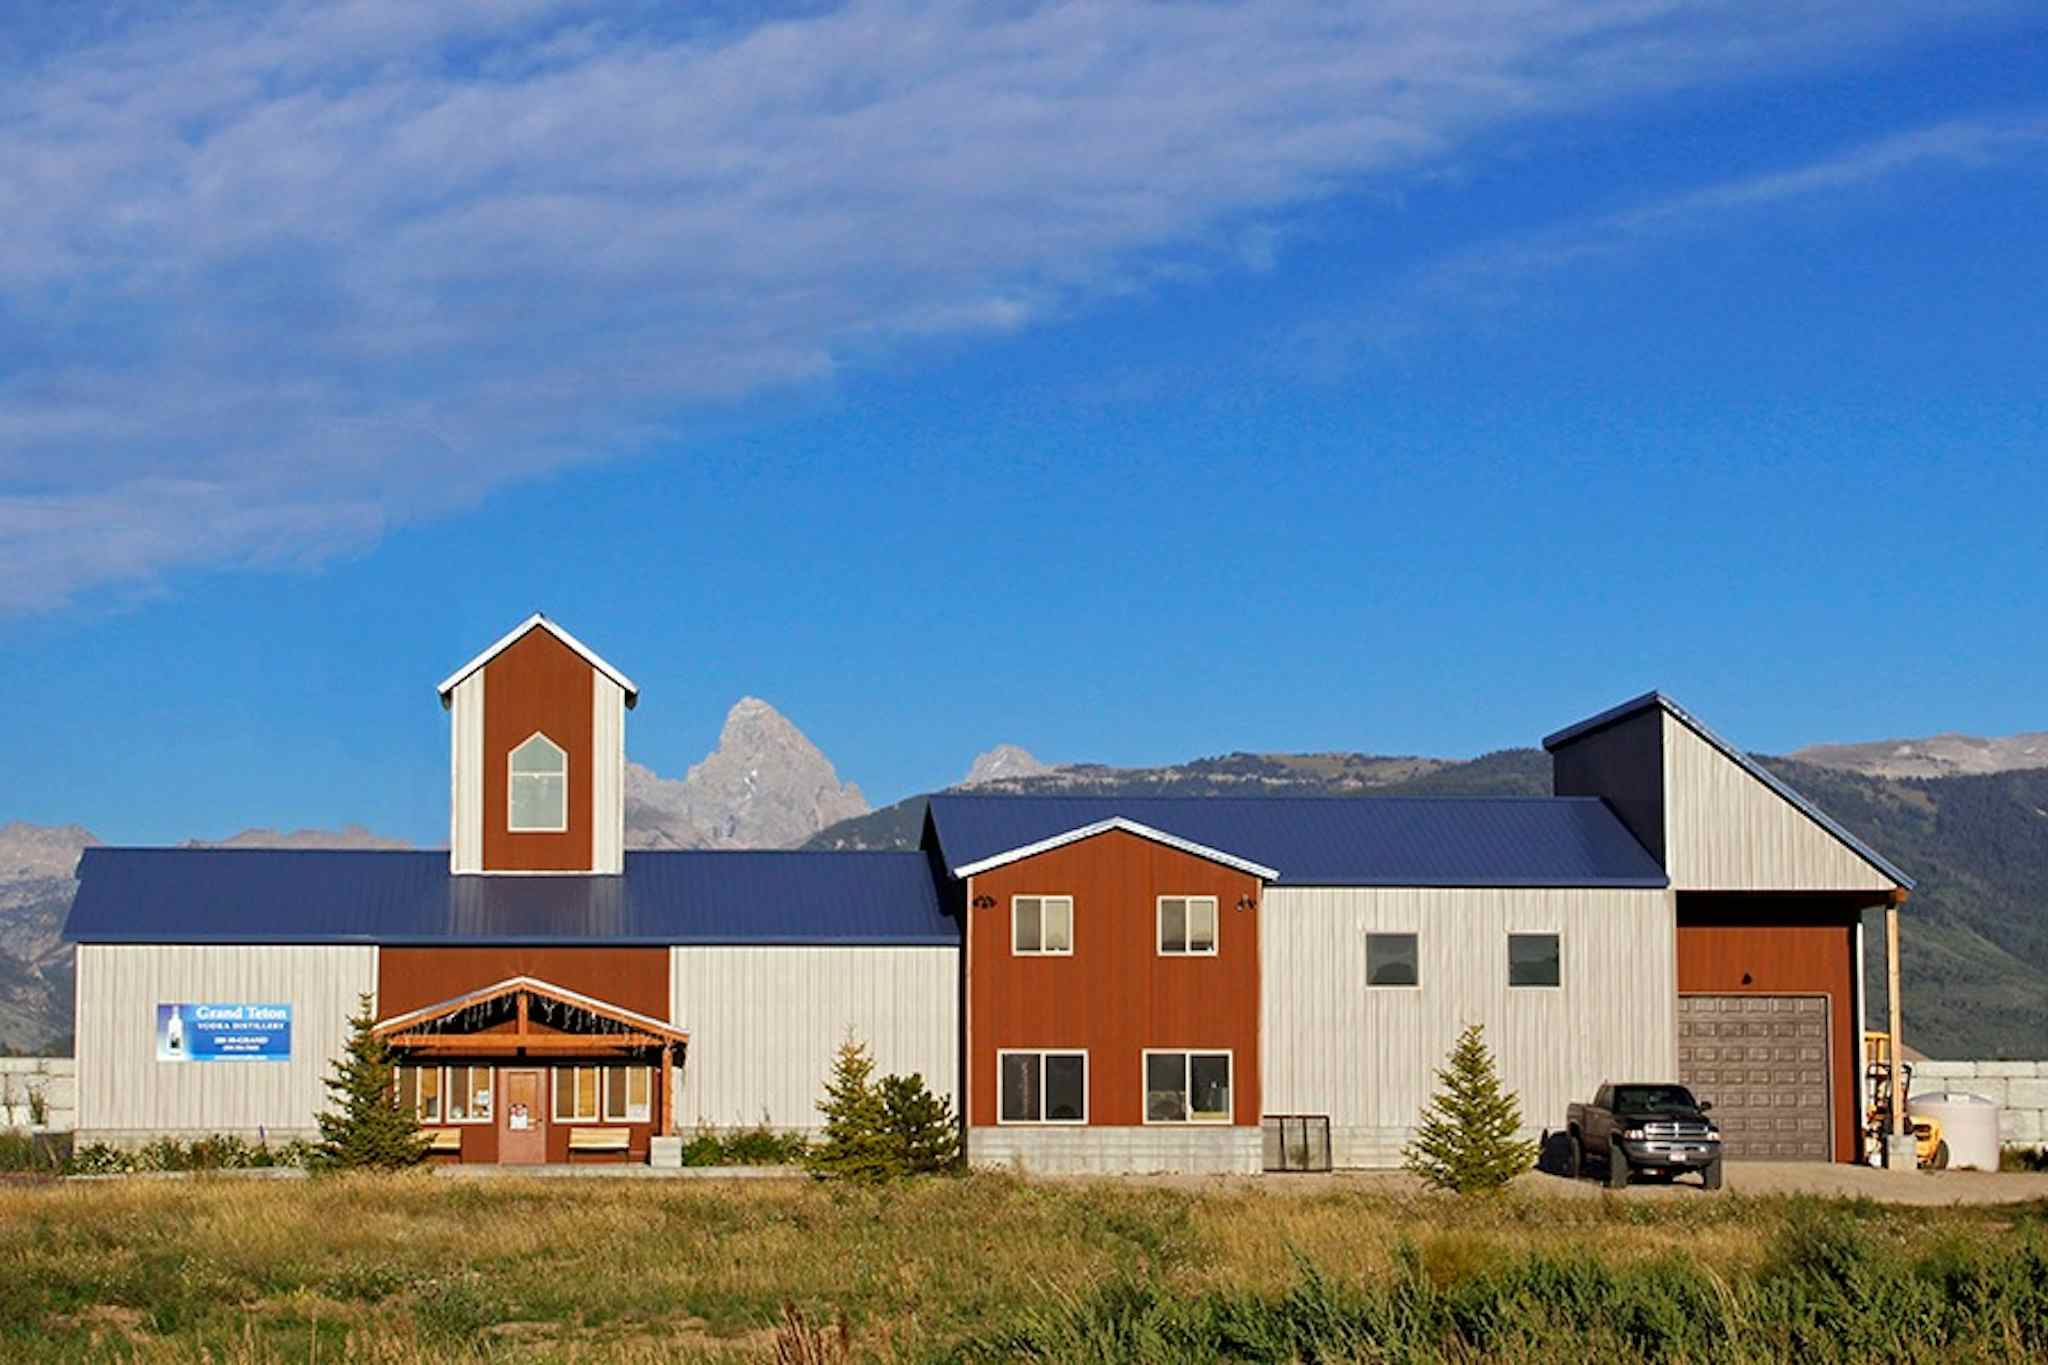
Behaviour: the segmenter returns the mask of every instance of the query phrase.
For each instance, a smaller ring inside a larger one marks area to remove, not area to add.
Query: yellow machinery
[[[1903,1093],[1910,1102],[1912,1070],[1911,1063],[1899,1062],[1899,1085],[1894,1085],[1894,1063],[1890,1035],[1884,1032],[1867,1031],[1864,1035],[1865,1069],[1871,1098],[1865,1121],[1865,1163],[1874,1166],[1883,1165],[1885,1139],[1892,1131],[1892,1109],[1895,1093]],[[1939,1119],[1908,1112],[1908,1126],[1914,1137],[1917,1165],[1924,1169],[1945,1170],[1950,1156]]]

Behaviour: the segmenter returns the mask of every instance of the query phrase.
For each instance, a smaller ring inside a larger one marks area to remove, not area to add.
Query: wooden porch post
[[[1903,892],[1894,892],[1886,907],[1887,979],[1891,1061],[1892,1104],[1891,1113],[1893,1135],[1903,1137],[1907,1131],[1908,1096],[1905,1092],[1899,950],[1899,906],[1905,897]]]
[[[662,1064],[660,1081],[661,1085],[661,1136],[670,1137],[674,1135],[674,1105],[673,1101],[674,1075],[674,1043],[664,1043],[661,1049]]]

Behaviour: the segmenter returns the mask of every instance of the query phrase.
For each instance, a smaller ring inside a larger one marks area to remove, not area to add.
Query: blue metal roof
[[[1672,698],[1653,690],[1545,737],[1541,745],[1549,752],[1654,707],[1663,709],[1877,869],[1908,891],[1915,886],[1913,879],[1832,818],[1802,794],[1711,729]]]
[[[1383,797],[1348,798],[1118,797],[940,795],[930,798],[929,819],[948,869],[955,869],[1118,816],[1194,843],[1272,867],[1277,885],[1452,887],[1665,887],[1665,873],[1605,804],[1597,798]]]
[[[68,940],[91,943],[247,943],[707,945],[711,944],[958,945],[958,925],[941,909],[929,862],[921,852],[628,851],[623,876],[452,876],[446,851],[92,848],[80,859],[78,892],[64,930]]]

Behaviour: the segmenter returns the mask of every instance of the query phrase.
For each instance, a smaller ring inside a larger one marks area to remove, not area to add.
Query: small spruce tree
[[[874,1182],[895,1175],[887,1132],[885,1103],[873,1077],[874,1065],[868,1050],[849,1033],[838,1050],[820,1107],[826,1118],[823,1140],[808,1149],[803,1162],[816,1178]]]
[[[1444,1067],[1435,1074],[1440,1089],[1423,1111],[1416,1135],[1403,1152],[1404,1166],[1433,1186],[1461,1194],[1494,1192],[1534,1164],[1536,1144],[1515,1138],[1522,1123],[1518,1096],[1503,1089],[1479,1023],[1464,1028]]]
[[[879,1086],[884,1112],[884,1130],[894,1159],[904,1173],[915,1174],[939,1172],[956,1166],[960,1155],[960,1133],[950,1101],[929,1091],[920,1073],[907,1076],[891,1075],[883,1078]]]
[[[386,1043],[372,1033],[374,1017],[371,995],[360,996],[358,1012],[350,1019],[351,1033],[342,1055],[333,1064],[333,1074],[325,1080],[331,1105],[316,1117],[322,1137],[309,1162],[315,1170],[374,1169],[394,1170],[414,1166],[425,1159],[428,1147],[413,1113],[399,1103],[396,1093],[394,1055]]]

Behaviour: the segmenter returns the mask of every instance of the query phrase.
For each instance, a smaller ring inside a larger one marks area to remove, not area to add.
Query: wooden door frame
[[[500,1065],[496,1083],[501,1097],[498,1103],[498,1164],[546,1164],[550,1104],[548,1068],[530,1064]],[[510,1129],[511,1099],[511,1076],[521,1073],[530,1074],[535,1078],[535,1097],[531,1122],[534,1138]],[[533,1146],[537,1142],[539,1159],[533,1162],[507,1160],[508,1147]]]

